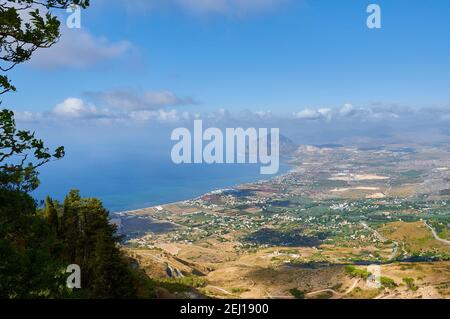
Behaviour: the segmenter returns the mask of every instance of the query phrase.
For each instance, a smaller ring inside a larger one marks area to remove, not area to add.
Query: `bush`
[[[403,282],[407,285],[408,289],[412,291],[417,291],[418,289],[419,288],[415,285],[414,280],[414,279],[409,277],[405,277],[404,279],[403,277]]]
[[[367,279],[368,279],[371,274],[371,273],[365,270],[361,269],[357,269],[356,267],[350,265],[345,267],[345,271],[349,276],[354,277],[358,277],[366,280]]]
[[[290,289],[289,291],[294,298],[299,299],[304,299],[305,297],[305,293],[296,288],[292,288],[294,289]]]
[[[383,277],[383,275],[380,279],[381,285],[387,288],[392,289],[397,287],[398,286],[393,279],[387,277]]]

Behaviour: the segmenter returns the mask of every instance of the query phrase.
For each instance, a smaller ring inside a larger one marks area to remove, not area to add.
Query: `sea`
[[[110,212],[118,212],[138,209],[176,202],[194,198],[209,192],[216,190],[269,179],[275,177],[276,175],[260,175],[260,165],[248,164],[218,164],[214,165],[200,164],[175,164],[165,156],[121,157],[97,157],[86,154],[82,156],[71,157],[55,162],[51,162],[41,169],[40,174],[41,186],[32,194],[36,200],[42,201],[48,196],[61,201],[71,189],[78,189],[83,197],[94,197],[99,198]],[[278,175],[288,172],[291,167],[286,164],[280,164]]]

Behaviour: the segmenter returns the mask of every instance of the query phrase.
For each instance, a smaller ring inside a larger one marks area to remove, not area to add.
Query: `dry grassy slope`
[[[389,264],[382,266],[382,276],[389,277],[397,283],[398,287],[390,290],[369,291],[363,279],[354,286],[356,290],[348,292],[345,296],[341,296],[355,283],[355,279],[345,275],[344,266],[334,266],[316,269],[309,269],[289,266],[283,263],[280,252],[287,256],[294,254],[307,261],[315,251],[309,248],[286,249],[282,247],[264,249],[251,253],[239,253],[234,243],[221,243],[213,241],[206,241],[195,245],[179,244],[171,244],[170,249],[128,250],[129,254],[138,261],[141,268],[150,276],[156,278],[167,278],[167,264],[179,270],[185,275],[203,273],[208,281],[208,285],[199,291],[211,297],[226,298],[292,298],[289,290],[295,288],[307,292],[315,292],[325,290],[331,290],[338,292],[331,297],[362,298],[444,298],[450,295],[450,262]],[[431,232],[422,222],[412,223],[394,222],[382,227],[380,231],[385,237],[404,243],[413,251],[448,250],[449,247],[435,240]],[[418,291],[410,291],[403,282],[405,277],[413,278]],[[332,250],[334,257],[339,257],[339,250]],[[328,247],[323,246],[324,252]]]
[[[399,285],[396,289],[385,292],[381,297],[386,298],[450,298],[450,262],[434,262],[430,263],[399,263],[382,266],[381,275],[392,279]],[[414,283],[418,287],[417,291],[410,291],[403,282],[403,278],[410,278],[414,279]]]
[[[214,263],[214,269],[192,262],[159,250],[129,250],[130,255],[139,260],[140,266],[150,276],[154,278],[167,278],[166,268],[167,263],[179,269],[186,274],[191,274],[199,270],[203,270],[208,281],[208,286],[200,288],[200,292],[212,297],[223,298],[291,298],[290,289],[295,288],[307,292],[314,292],[331,289],[338,293],[329,295],[334,298],[446,298],[450,297],[450,262],[416,263],[401,263],[382,265],[381,275],[393,279],[397,284],[398,288],[375,291],[369,291],[364,280],[360,280],[354,287],[355,279],[345,275],[344,266],[333,266],[325,268],[313,269],[297,268],[274,262],[271,257],[275,249],[266,249],[254,253],[238,256],[232,261]],[[406,277],[413,278],[419,290],[415,291],[410,291],[402,281]],[[201,249],[204,253],[220,255],[221,251],[211,249],[206,252]],[[193,249],[196,255],[200,248],[189,245],[189,249]],[[206,260],[210,260],[214,256],[204,256]],[[307,296],[313,298],[323,294]],[[350,292],[349,287],[357,289]],[[184,255],[190,255],[187,250]]]
[[[438,241],[434,238],[430,229],[426,227],[423,222],[419,221],[419,222],[408,223],[404,222],[396,222],[390,223],[379,229],[379,232],[384,236],[392,240],[398,241],[404,244],[406,249],[413,253],[424,252],[435,252],[437,251],[445,253],[450,253],[450,246]]]
[[[273,298],[292,297],[288,290],[295,288],[307,292],[311,291],[330,288],[341,282],[345,282],[350,287],[350,280],[343,274],[343,267],[330,267],[322,269],[302,269],[282,266],[280,267],[270,267],[254,266],[247,264],[241,264],[237,262],[225,265],[221,268],[209,274],[208,279],[210,286],[221,287],[230,292],[237,288],[244,290],[237,296],[243,298]]]
[[[145,271],[147,275],[153,278],[168,278],[168,265],[174,269],[178,269],[183,275],[203,275],[208,272],[208,269],[202,265],[187,261],[160,250],[156,249],[141,250],[137,249],[129,249],[127,252],[129,256],[137,261],[139,265],[139,267]]]
[[[207,266],[205,267],[215,268],[215,265],[219,265],[225,262],[231,261],[237,259],[238,257],[235,246],[234,247],[235,243],[221,243],[214,241],[208,241],[200,244],[194,245],[176,245],[179,249],[177,256],[179,258],[200,264]]]

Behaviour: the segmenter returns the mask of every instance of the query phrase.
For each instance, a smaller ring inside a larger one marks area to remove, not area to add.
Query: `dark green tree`
[[[91,297],[98,298],[125,298],[135,296],[130,268],[118,247],[120,238],[115,235],[116,231],[115,226],[109,223],[108,212],[99,200],[94,198],[82,198],[77,190],[72,190],[67,196],[64,202],[61,238],[65,246],[63,250],[65,254],[65,260],[70,263],[76,263],[83,269],[82,286],[86,289],[85,293]]]
[[[0,298],[53,298],[64,297],[122,298],[135,297],[135,282],[129,266],[118,246],[119,239],[115,234],[116,228],[108,222],[108,213],[98,199],[81,198],[79,191],[70,191],[62,206],[48,197],[43,210],[37,210],[35,201],[28,194],[39,186],[38,168],[53,160],[61,159],[64,155],[64,147],[59,147],[52,151],[31,131],[17,130],[13,112],[6,109],[0,112]],[[17,90],[5,74],[17,65],[30,59],[33,53],[40,48],[48,48],[56,42],[60,35],[60,21],[51,13],[52,9],[65,9],[72,5],[79,5],[85,9],[89,4],[89,0],[2,0],[0,4],[0,73],[0,96],[4,93]],[[65,266],[75,263],[82,268],[82,291],[69,291],[65,285]]]
[[[46,199],[45,205],[43,213],[44,213],[44,216],[47,220],[50,226],[56,235],[59,231],[59,221],[57,207],[56,209],[55,204],[52,199],[48,196]]]
[[[53,249],[56,239],[53,235],[47,222],[37,214],[35,201],[27,194],[22,192],[0,189],[0,298],[52,298],[70,296],[65,288],[64,267],[53,255]]]
[[[71,296],[65,285],[64,265],[54,253],[57,242],[56,234],[51,230],[51,223],[36,211],[36,202],[27,194],[39,185],[37,169],[50,161],[64,157],[64,147],[58,147],[52,152],[32,132],[17,129],[13,112],[6,109],[0,112],[0,298],[27,298],[60,297]],[[60,21],[51,13],[51,9],[64,9],[71,5],[77,4],[84,8],[88,5],[90,1],[76,0],[5,0],[0,2],[0,95],[16,90],[6,74],[17,65],[30,59],[33,53],[40,48],[48,48],[56,42],[60,35]],[[54,215],[50,215],[50,220],[54,221]]]

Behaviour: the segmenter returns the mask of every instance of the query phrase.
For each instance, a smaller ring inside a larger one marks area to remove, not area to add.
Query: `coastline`
[[[116,211],[110,212],[111,217],[115,215],[119,216],[122,214],[126,214],[138,212],[144,210],[171,205],[178,204],[185,201],[195,199],[206,195],[214,192],[223,191],[229,189],[234,189],[241,186],[245,185],[249,185],[266,182],[270,181],[276,178],[280,178],[290,174],[295,171],[296,167],[288,162],[282,162],[280,166],[281,167],[285,168],[285,170],[267,178],[264,178],[254,181],[239,183],[233,185],[216,188],[211,189],[197,196],[191,197],[170,202],[167,202],[150,206],[139,208],[127,210]]]

